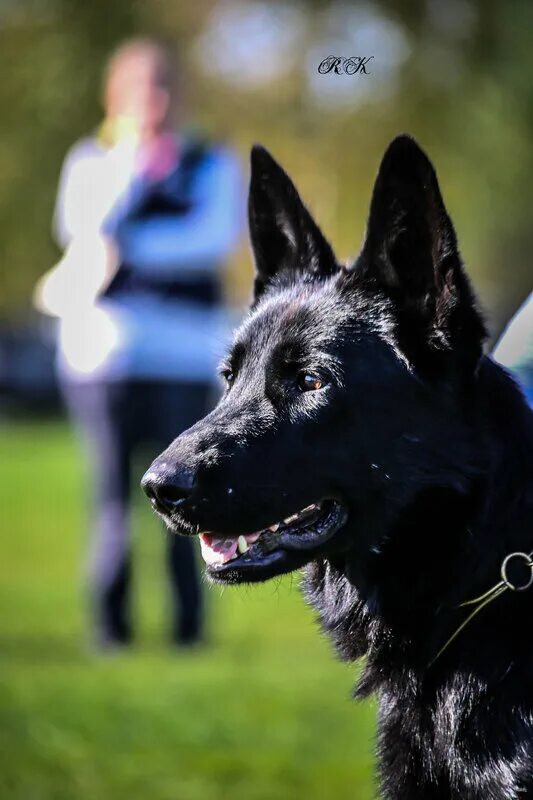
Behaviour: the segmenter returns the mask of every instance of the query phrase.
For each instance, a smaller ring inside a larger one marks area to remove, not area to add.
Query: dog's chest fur
[[[360,600],[354,587],[338,569],[325,560],[309,565],[305,578],[305,589],[308,600],[318,611],[321,625],[330,636],[341,658],[351,661],[365,655],[366,661],[354,695],[361,698],[375,692],[379,700],[378,727],[378,750],[381,796],[386,800],[521,800],[533,798],[533,675],[523,663],[515,665],[512,659],[496,656],[488,669],[475,670],[477,646],[481,663],[486,661],[486,654],[477,644],[466,655],[462,666],[451,667],[452,662],[444,660],[430,668],[415,663],[417,658]]]

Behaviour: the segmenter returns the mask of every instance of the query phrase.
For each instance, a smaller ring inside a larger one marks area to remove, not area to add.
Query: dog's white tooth
[[[294,514],[284,519],[283,522],[286,524],[290,524],[298,519],[299,514]]]
[[[269,527],[269,530],[275,533],[279,529],[280,523],[275,523]]]
[[[304,513],[312,511],[316,509],[316,507],[317,507],[315,503],[309,505],[300,512],[300,513]]]
[[[248,543],[243,535],[241,535],[238,539],[238,549],[239,553],[243,554],[247,552],[249,550],[249,546]]]

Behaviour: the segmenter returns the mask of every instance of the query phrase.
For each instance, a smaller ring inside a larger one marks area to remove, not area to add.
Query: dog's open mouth
[[[253,580],[263,580],[271,574],[279,574],[298,568],[314,557],[346,522],[347,512],[340,502],[328,499],[308,506],[278,522],[274,523],[259,531],[234,537],[219,536],[214,532],[204,532],[199,534],[202,552],[209,574],[213,579],[222,581]]]

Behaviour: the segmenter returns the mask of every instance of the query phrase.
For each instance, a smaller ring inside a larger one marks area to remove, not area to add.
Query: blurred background
[[[388,2],[197,2],[189,4],[155,0],[4,0],[0,1],[0,231],[2,247],[0,278],[0,511],[3,532],[0,571],[0,797],[11,800],[166,799],[367,798],[373,797],[373,704],[356,705],[348,701],[357,669],[337,663],[299,596],[296,577],[253,590],[209,591],[209,645],[193,653],[168,652],[161,636],[164,599],[159,530],[141,496],[135,498],[135,602],[140,630],[132,652],[102,659],[87,648],[81,586],[87,499],[85,468],[61,411],[53,366],[54,325],[31,307],[34,283],[60,257],[50,231],[60,166],[70,145],[99,124],[101,73],[110,52],[126,37],[148,35],[162,38],[179,62],[189,118],[199,132],[234,149],[247,176],[249,145],[260,140],[289,171],[341,259],[356,255],[363,233],[373,179],[386,144],[400,131],[413,133],[434,161],[468,269],[484,305],[493,338],[531,290],[533,160],[533,5],[527,0],[392,0]],[[225,302],[236,317],[247,301],[253,270],[245,236],[225,273]],[[372,57],[367,75],[319,74],[318,64],[329,55]]]

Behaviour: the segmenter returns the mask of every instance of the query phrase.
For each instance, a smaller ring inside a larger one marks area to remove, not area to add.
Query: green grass
[[[16,424],[0,431],[0,509],[2,532],[0,559],[0,800],[253,800],[326,799],[367,800],[375,795],[372,779],[374,714],[372,704],[356,704],[349,699],[356,668],[338,663],[298,593],[296,577],[254,588],[228,589],[208,588],[211,646],[198,653],[170,652],[165,645],[165,586],[161,532],[139,496],[135,517],[135,595],[139,639],[129,653],[99,659],[86,645],[86,622],[82,588],[86,506],[81,466],[75,444],[62,424]]]

